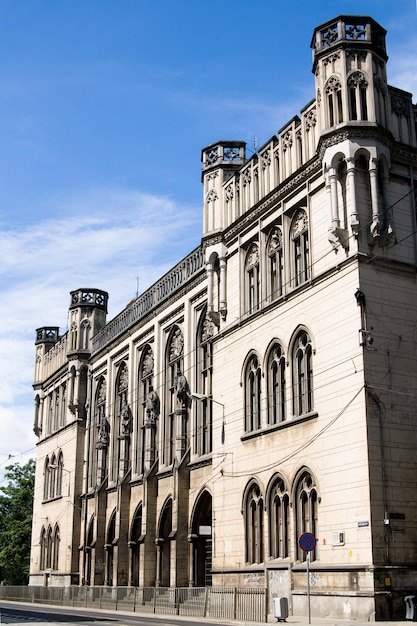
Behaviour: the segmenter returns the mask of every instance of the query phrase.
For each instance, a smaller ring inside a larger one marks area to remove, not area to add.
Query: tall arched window
[[[101,375],[97,382],[94,407],[94,415],[91,426],[89,452],[90,456],[89,471],[89,487],[94,487],[103,481],[107,472],[107,462],[110,426],[106,416],[106,405],[107,387],[105,378]]]
[[[114,554],[114,546],[116,542],[116,511],[114,510],[111,516],[108,526],[107,531],[105,548],[106,552],[106,583],[109,587],[113,585]]]
[[[60,397],[59,388],[58,388],[54,391],[53,396],[53,431],[54,431],[58,430],[60,423]]]
[[[57,468],[56,455],[52,455],[48,470],[49,482],[49,491],[48,498],[51,499],[55,497],[56,493],[56,478]]]
[[[311,341],[306,331],[301,331],[297,336],[294,343],[293,352],[293,406],[294,414],[298,416],[309,412],[313,410],[313,368],[312,361],[313,351]]]
[[[247,364],[245,374],[245,432],[252,432],[261,428],[261,370],[259,361],[256,355],[252,355]]]
[[[202,455],[210,453],[212,449],[212,413],[213,403],[211,398],[212,394],[212,345],[211,340],[214,334],[214,324],[206,317],[206,310],[204,310],[200,317],[197,332],[197,349],[196,360],[197,364],[196,373],[196,391],[204,397],[201,400],[195,403],[195,451],[198,455]]]
[[[130,537],[130,541],[129,546],[131,550],[131,560],[132,582],[133,586],[140,586],[140,547],[143,540],[142,531],[142,504],[139,504],[135,512]]]
[[[63,468],[64,464],[62,451],[60,451],[58,455],[56,469],[55,468],[56,480],[56,496],[61,496],[62,494],[62,488]],[[67,476],[69,481],[69,473]]]
[[[260,279],[259,256],[259,248],[257,244],[253,243],[250,247],[246,256],[245,264],[246,296],[246,304],[245,308],[248,313],[252,313],[259,309],[260,301]]]
[[[46,550],[45,569],[49,569],[52,568],[52,564],[53,542],[53,532],[51,526],[49,526],[48,529],[46,539]]]
[[[125,475],[129,468],[130,450],[131,418],[131,414],[128,402],[128,370],[126,362],[123,361],[119,366],[119,369],[116,382],[115,412],[117,440],[112,442],[118,453],[114,456],[113,473],[113,478],[115,481],[118,474],[120,478]]]
[[[327,102],[328,124],[330,127],[343,122],[343,114],[342,97],[341,82],[337,76],[334,75],[330,77],[325,86],[325,93],[327,98]]]
[[[359,71],[354,71],[348,78],[349,107],[350,119],[353,120],[362,120],[364,121],[368,120],[367,91],[368,83],[363,73]]]
[[[67,393],[66,384],[63,384],[61,390],[61,396],[60,417],[60,427],[65,426],[66,422],[67,399]]]
[[[294,283],[295,287],[309,280],[310,276],[310,254],[309,245],[308,222],[306,211],[301,209],[296,213],[291,226],[291,236],[293,251]]]
[[[272,346],[269,357],[268,364],[268,423],[271,425],[284,421],[286,417],[286,359],[282,347],[277,343]]]
[[[138,393],[137,414],[135,422],[135,432],[134,471],[138,474],[142,474],[144,470],[145,452],[145,427],[147,403],[150,394],[153,390],[154,364],[154,355],[151,347],[148,343],[143,349],[139,365],[138,380]],[[151,457],[153,459],[155,451],[153,450]],[[154,448],[154,441],[152,446]]]
[[[274,482],[270,491],[269,500],[269,522],[270,556],[273,558],[285,558],[289,556],[289,495],[285,483],[281,477],[277,477]]]
[[[47,533],[44,527],[43,527],[41,531],[40,540],[40,569],[41,571],[46,569],[47,555]]]
[[[305,470],[298,479],[295,492],[296,536],[297,559],[303,562],[306,558],[306,552],[299,547],[298,540],[301,534],[305,532],[312,533],[316,538],[317,534],[317,520],[318,516],[317,507],[317,488],[314,480],[309,472]],[[317,559],[317,548],[309,553],[311,560]]]
[[[49,465],[50,463],[48,455],[45,460],[44,467],[44,484],[43,497],[44,501],[49,499],[49,495],[50,477],[49,475],[50,471]]]
[[[166,353],[166,408],[164,422],[163,445],[163,461],[164,465],[170,465],[174,462],[175,450],[176,426],[177,391],[176,387],[178,379],[183,376],[184,368],[184,340],[182,332],[178,326],[174,326],[169,336]]]
[[[268,237],[267,249],[269,265],[269,295],[271,300],[275,300],[283,295],[283,243],[282,230],[278,227],[274,227]]]
[[[254,482],[249,487],[246,497],[245,508],[246,540],[246,562],[250,564],[257,563],[262,563],[264,559],[264,539],[263,516],[263,508],[264,510],[263,498],[258,484]]]
[[[60,534],[59,527],[60,526],[56,525],[54,530],[52,544],[51,566],[53,570],[59,570],[59,556],[60,538]]]

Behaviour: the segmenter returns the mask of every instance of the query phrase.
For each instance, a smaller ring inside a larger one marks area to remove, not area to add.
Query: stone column
[[[347,192],[349,196],[350,204],[351,208],[350,215],[350,225],[353,233],[357,238],[359,231],[359,223],[357,210],[356,195],[356,183],[355,160],[353,157],[349,157],[346,159],[347,167]]]
[[[195,585],[194,572],[194,543],[197,537],[197,535],[191,534],[188,536],[189,548],[189,560],[188,558],[189,566],[189,587],[194,587]]]
[[[206,269],[208,281],[207,290],[207,296],[208,304],[207,306],[208,312],[212,312],[214,307],[213,306],[213,270],[214,272],[213,266],[210,262],[206,264]]]
[[[226,260],[223,256],[220,260],[220,304],[219,309],[222,315],[223,319],[225,318],[227,310],[227,302],[226,279],[226,269],[227,267]]]
[[[379,237],[381,228],[380,213],[378,198],[377,171],[377,159],[371,158],[369,164],[370,189],[371,191],[372,215],[372,222],[370,228],[371,237],[371,241]]]
[[[337,188],[337,173],[335,168],[331,167],[329,170],[329,176],[331,199],[331,208],[332,224],[332,228],[339,228],[340,224],[338,205]]]

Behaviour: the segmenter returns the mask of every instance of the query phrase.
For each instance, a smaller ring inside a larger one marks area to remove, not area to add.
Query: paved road
[[[2,601],[0,605],[0,624],[10,624],[16,626],[26,626],[31,623],[41,626],[191,626],[265,626],[265,624],[258,624],[251,622],[245,622],[197,618],[153,615],[89,609],[28,604]],[[369,622],[354,619],[346,620],[335,618],[319,618],[312,616],[311,621],[311,626],[369,626]],[[307,617],[289,616],[286,621],[286,626],[310,626]],[[383,626],[406,626],[413,623],[404,621],[392,621],[382,622]],[[270,617],[270,623],[278,624],[277,620]]]
[[[142,615],[100,611],[77,609],[69,607],[59,607],[53,606],[49,607],[6,602],[0,602],[0,616],[1,624],[12,624],[16,626],[26,626],[32,622],[38,626],[50,626],[54,625],[61,626],[184,626],[184,623],[201,625],[201,620],[197,618],[191,620],[166,616]],[[216,622],[217,625],[221,626],[221,622]],[[230,622],[223,625],[230,626]]]

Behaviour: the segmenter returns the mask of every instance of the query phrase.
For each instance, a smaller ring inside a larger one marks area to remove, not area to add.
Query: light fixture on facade
[[[225,405],[222,403],[214,399],[210,396],[196,392],[191,392],[189,395],[190,399],[195,400],[204,401],[208,401],[218,405],[222,407],[222,422],[221,439],[221,443],[224,444],[225,440]]]

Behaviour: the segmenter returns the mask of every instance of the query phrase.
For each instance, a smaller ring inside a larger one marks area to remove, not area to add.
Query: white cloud
[[[405,54],[401,60],[399,59],[390,64],[389,69],[389,83],[394,86],[409,92],[413,94],[413,103],[417,103],[417,58],[415,52],[417,48],[417,40],[416,38],[413,54]]]
[[[0,254],[1,281],[0,292],[0,352],[3,356],[0,362],[0,471],[9,454],[16,455],[33,447],[33,396],[31,387],[33,380],[35,328],[54,324],[64,329],[66,325],[70,291],[82,287],[102,288],[109,291],[111,308],[109,318],[115,315],[135,296],[137,275],[139,279],[140,291],[146,289],[166,271],[199,244],[201,217],[199,208],[179,206],[170,199],[127,190],[98,190],[66,199],[57,204],[61,218],[54,220],[34,221],[25,227],[8,228],[0,232],[2,243]]]

